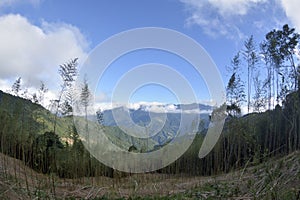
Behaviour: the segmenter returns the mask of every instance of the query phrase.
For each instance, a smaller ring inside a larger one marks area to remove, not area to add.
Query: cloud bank
[[[178,108],[176,104],[169,104],[158,102],[138,102],[125,104],[104,102],[105,103],[95,103],[94,107],[94,111],[95,110],[101,109],[103,111],[107,110],[111,110],[115,108],[123,107],[129,109],[135,110],[139,110],[139,109],[147,112],[158,113],[191,113],[204,114],[208,114],[212,112],[212,110],[192,109],[182,109]],[[95,113],[90,113],[93,114]]]
[[[245,27],[245,23],[249,25],[249,18],[251,21],[250,25],[258,31],[262,31],[264,32],[274,28],[280,28],[285,23],[290,23],[300,31],[300,12],[297,11],[300,6],[300,0],[224,0],[205,0],[201,1],[197,0],[180,0],[184,5],[189,16],[186,20],[186,25],[191,26],[195,25],[200,26],[204,33],[212,37],[224,37],[235,40],[237,39],[244,39],[248,34],[246,29],[250,27]],[[270,25],[274,25],[271,28]]]
[[[181,0],[181,2],[185,4],[187,10],[190,14],[190,17],[187,18],[186,23],[189,26],[193,25],[197,25],[201,27],[206,34],[214,37],[221,36],[225,36],[228,38],[233,39],[237,37],[242,38],[244,37],[238,26],[240,18],[248,14],[249,10],[254,9],[260,6],[266,2],[266,0],[230,0],[232,1],[224,0],[205,0],[201,1],[195,0]]]
[[[40,81],[44,81],[49,88],[59,86],[57,82],[59,77],[57,73],[59,65],[68,61],[73,58],[77,57],[80,59],[84,59],[87,55],[88,43],[83,35],[77,27],[68,24],[60,23],[51,23],[43,21],[40,26],[32,24],[29,20],[22,16],[17,14],[11,14],[0,17],[0,61],[1,65],[0,70],[0,79],[2,84],[4,79],[11,82],[18,77],[22,77],[24,85],[39,87]],[[0,85],[0,88],[7,87],[4,85]]]
[[[0,3],[0,9],[1,7],[14,6],[20,4],[30,4],[34,6],[38,6],[40,4],[41,0],[1,0]]]
[[[281,0],[281,5],[283,8],[285,12],[287,17],[289,18],[292,23],[297,29],[297,31],[300,31],[300,14],[299,10],[300,6],[300,1],[298,0]]]

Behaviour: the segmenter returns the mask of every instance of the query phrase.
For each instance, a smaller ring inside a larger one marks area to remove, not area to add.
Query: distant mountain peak
[[[179,113],[183,112],[188,113],[197,113],[201,114],[206,113],[211,113],[213,108],[212,106],[207,105],[199,103],[181,104],[166,103],[154,102],[140,102],[136,103],[123,104],[115,103],[100,103],[98,107],[103,111],[107,110],[120,109],[130,110],[131,112],[139,110],[140,111],[150,112],[157,113]]]

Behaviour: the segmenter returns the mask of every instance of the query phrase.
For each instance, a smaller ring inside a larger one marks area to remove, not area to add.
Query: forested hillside
[[[206,134],[207,127],[198,132],[191,146],[178,160],[166,167],[145,175],[146,179],[153,176],[166,177],[186,178],[202,176],[215,176],[226,173],[240,172],[241,179],[249,167],[256,167],[253,173],[259,173],[261,167],[264,171],[263,178],[266,182],[256,185],[249,179],[242,185],[249,185],[253,193],[246,193],[253,199],[257,198],[276,199],[284,198],[289,199],[300,199],[300,189],[299,185],[300,173],[299,164],[294,166],[292,161],[288,160],[293,167],[294,185],[286,180],[292,187],[287,196],[281,196],[280,184],[286,184],[279,181],[284,174],[282,168],[290,169],[283,160],[277,161],[272,160],[294,154],[295,162],[299,163],[300,135],[300,66],[295,50],[298,46],[300,36],[289,25],[285,25],[279,30],[273,30],[266,34],[266,39],[257,46],[252,36],[245,41],[244,49],[235,55],[229,67],[230,77],[226,88],[227,94],[227,117],[222,134],[213,150],[203,160],[198,157],[199,149]],[[77,73],[77,58],[60,66],[59,73],[62,79],[61,89],[50,110],[43,107],[35,94],[27,99],[19,95],[20,85],[20,78],[13,84],[11,95],[0,91],[0,153],[19,160],[22,164],[34,170],[38,174],[51,180],[51,194],[55,197],[56,183],[58,179],[83,184],[87,183],[93,187],[104,183],[103,179],[108,180],[109,187],[124,184],[134,175],[130,173],[119,172],[102,164],[89,153],[84,147],[82,139],[77,131],[73,122],[73,112],[72,105],[74,98],[70,92]],[[106,131],[113,142],[123,148],[138,153],[145,153],[153,151],[161,147],[154,139],[140,140],[128,136],[116,127],[103,126],[103,111],[97,110],[97,121]],[[82,89],[81,98],[87,107],[90,96],[88,83],[84,82]],[[34,192],[31,185],[27,179],[28,174],[24,173],[27,193],[31,197]],[[18,169],[14,166],[14,179],[18,183]],[[223,193],[227,186],[222,185],[216,192]],[[235,194],[242,194],[239,187],[237,191],[232,191],[231,197]],[[246,80],[241,73],[242,68],[246,71]],[[223,196],[217,194],[211,198]],[[121,193],[115,196],[124,197]],[[6,170],[8,166],[0,166]],[[2,156],[4,164],[6,157]],[[278,168],[269,165],[270,162]],[[197,185],[193,186],[197,189]]]

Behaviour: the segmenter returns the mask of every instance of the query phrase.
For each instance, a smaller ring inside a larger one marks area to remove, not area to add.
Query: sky
[[[274,28],[279,29],[286,23],[300,31],[300,0],[151,0],[63,0],[0,0],[0,89],[7,92],[15,80],[21,76],[23,88],[27,87],[29,92],[33,93],[42,80],[49,89],[46,100],[55,99],[61,82],[58,73],[59,65],[67,62],[74,58],[79,58],[79,68],[85,67],[85,61],[97,46],[116,34],[136,28],[151,27],[158,27],[171,29],[184,34],[196,41],[203,47],[216,65],[221,75],[224,85],[226,85],[229,77],[226,68],[237,51],[243,48],[243,42],[252,34],[256,41],[262,41],[266,33]],[[138,66],[149,63],[158,63],[170,66],[188,80],[194,90],[198,101],[208,103],[212,100],[204,80],[187,61],[169,52],[152,49],[145,49],[138,51],[134,51],[122,56],[111,64],[99,81],[95,94],[95,99],[100,102],[110,101],[116,85],[126,73]],[[166,103],[179,102],[178,96],[166,86],[155,84],[148,84],[137,88],[131,92],[128,101],[133,103],[140,102],[162,102]],[[171,81],[176,81],[165,76]],[[182,84],[178,83],[179,89]]]

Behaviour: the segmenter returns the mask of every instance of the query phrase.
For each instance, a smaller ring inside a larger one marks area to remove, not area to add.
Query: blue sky
[[[191,0],[87,0],[0,0],[0,65],[0,89],[7,90],[16,78],[22,76],[23,84],[32,92],[42,79],[52,92],[48,93],[48,98],[55,98],[55,92],[59,86],[59,78],[57,74],[58,66],[74,57],[78,57],[83,61],[93,48],[111,36],[120,32],[135,28],[148,27],[159,27],[172,29],[180,32],[192,38],[202,45],[216,64],[222,76],[225,86],[228,78],[225,66],[230,64],[230,60],[237,51],[241,49],[244,41],[249,35],[254,35],[256,41],[261,41],[266,33],[274,28],[279,28],[286,22],[300,30],[300,16],[297,10],[300,6],[298,0],[205,0],[201,1]],[[152,50],[131,53],[115,61],[100,82],[97,95],[98,101],[109,101],[113,87],[118,79],[127,71],[140,64],[153,62],[166,64],[173,67],[189,80],[196,93],[198,100],[209,101],[209,94],[202,79],[187,62],[173,55],[163,52]],[[138,89],[130,101],[134,102],[147,101],[174,102],[176,98],[168,90],[155,85]]]

